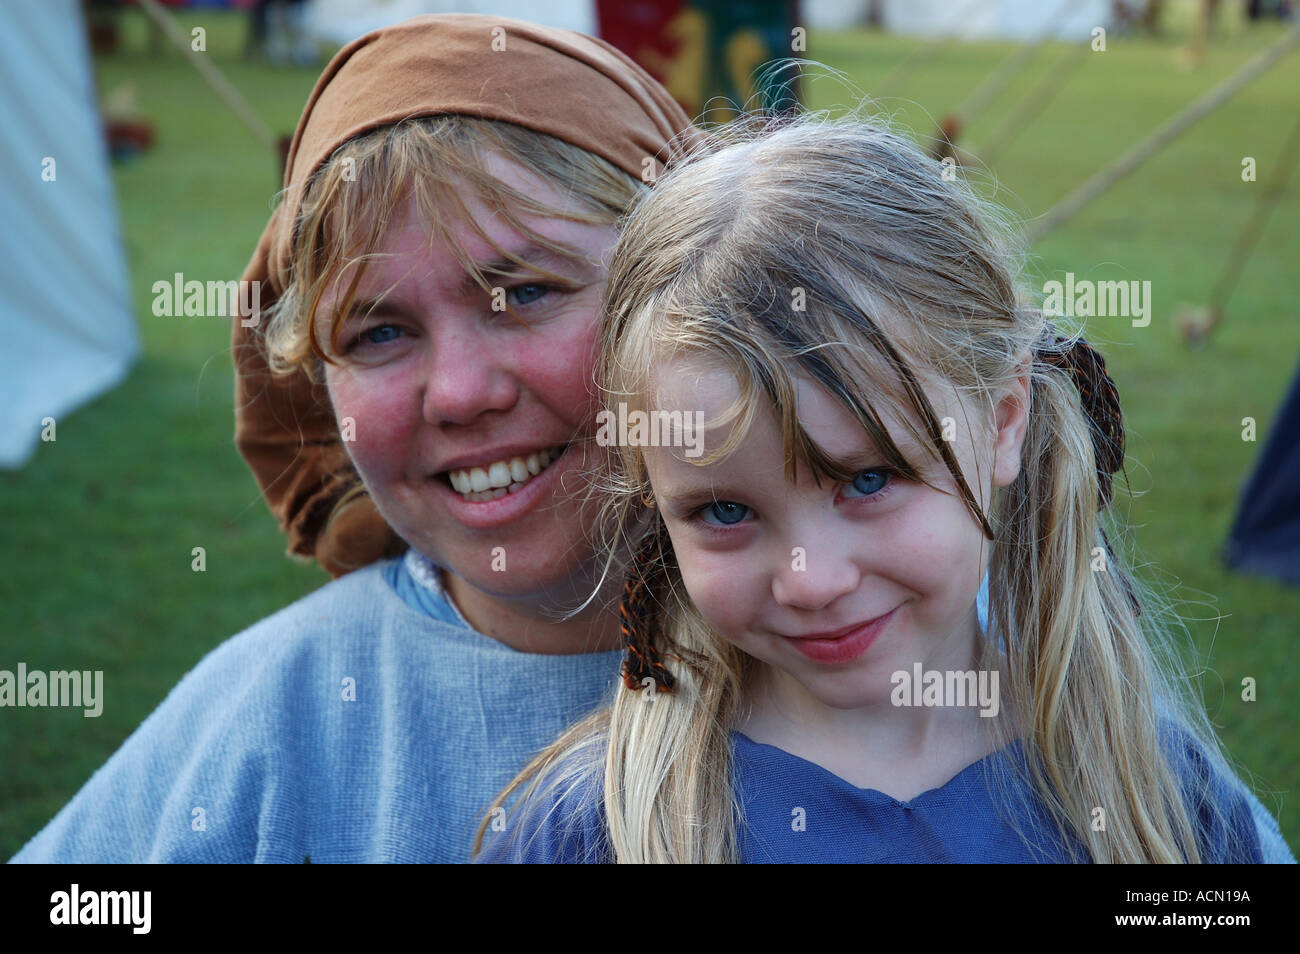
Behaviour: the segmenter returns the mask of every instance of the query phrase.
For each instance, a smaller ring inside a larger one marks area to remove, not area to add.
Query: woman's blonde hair
[[[1019,280],[1024,252],[1002,212],[881,120],[810,117],[730,124],[689,160],[666,173],[626,222],[609,275],[601,345],[600,381],[605,399],[646,407],[657,363],[674,356],[701,355],[733,372],[740,392],[728,441],[701,462],[726,454],[743,439],[755,414],[774,407],[786,441],[788,478],[793,480],[796,454],[818,474],[840,482],[854,479],[821,450],[799,424],[794,378],[800,374],[819,384],[859,420],[891,468],[917,481],[946,469],[991,545],[989,576],[991,611],[978,667],[1006,669],[1002,701],[1013,717],[999,741],[1023,739],[1027,776],[1070,855],[1095,862],[1196,862],[1204,858],[1197,827],[1223,808],[1208,796],[1212,776],[1227,765],[1168,636],[1170,613],[1134,581],[1104,535],[1092,431],[1074,382],[1055,360],[1067,350]],[[751,660],[710,629],[690,602],[668,543],[658,550],[655,633],[675,684],[670,694],[620,685],[611,708],[595,713],[536,758],[498,800],[555,806],[583,775],[601,770],[608,849],[619,862],[723,862],[737,860],[737,808],[731,787],[730,738]],[[997,492],[986,514],[954,458],[920,380],[939,378],[992,416],[997,393],[1027,371],[1032,385],[1019,477]],[[658,524],[640,447],[613,446],[596,490],[606,496],[602,543],[612,573]],[[890,435],[885,419],[922,423],[913,436],[931,460],[908,460]]]
[[[479,286],[489,291],[495,282],[473,263],[454,231],[458,225],[467,225],[506,259],[524,265],[529,264],[495,243],[469,215],[464,197],[473,195],[528,241],[563,256],[573,257],[575,252],[529,227],[520,216],[541,216],[595,225],[615,225],[647,185],[605,159],[555,137],[509,123],[465,115],[447,114],[414,118],[373,130],[341,145],[307,182],[293,234],[289,282],[276,302],[267,310],[265,336],[269,367],[277,374],[305,373],[312,381],[320,382],[324,362],[333,362],[342,330],[368,265],[382,256],[377,250],[413,197],[429,230],[429,241],[446,243]],[[485,168],[489,153],[502,157],[546,180],[573,200],[571,209],[555,209],[491,175]],[[317,312],[323,296],[347,267],[356,266],[345,291],[337,300],[329,323],[328,348],[320,340]],[[339,470],[350,482],[333,506],[331,522],[366,491],[344,454],[339,455]],[[538,275],[559,279],[549,269],[533,266]],[[505,310],[522,321],[511,306]]]

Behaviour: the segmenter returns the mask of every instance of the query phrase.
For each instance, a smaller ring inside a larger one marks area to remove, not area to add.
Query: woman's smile
[[[566,445],[516,453],[498,452],[494,455],[486,455],[490,461],[478,465],[464,464],[449,467],[439,475],[467,500],[475,502],[487,501],[518,491],[544,470],[566,450]]]
[[[432,475],[428,480],[428,485],[453,518],[466,527],[477,529],[489,529],[511,523],[541,504],[554,500],[557,494],[565,493],[564,475],[576,471],[580,473],[586,467],[580,454],[570,453],[568,445],[522,455],[500,458],[484,467],[460,468]],[[453,486],[453,481],[491,481],[494,475],[500,480],[510,478],[509,484],[493,487],[486,491],[465,494]],[[526,469],[527,477],[523,480],[515,480],[515,468],[520,465]]]

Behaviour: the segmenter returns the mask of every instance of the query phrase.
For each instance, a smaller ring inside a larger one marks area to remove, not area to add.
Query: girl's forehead
[[[652,360],[643,398],[647,411],[701,413],[707,432],[707,447],[715,448],[724,443],[731,432],[735,411],[751,396],[743,390],[737,374],[720,358],[695,352]],[[798,423],[808,437],[831,458],[848,460],[865,455],[881,456],[881,449],[851,409],[802,369],[790,374]],[[915,410],[900,405],[894,396],[880,394],[870,403],[891,441],[906,458],[919,464],[933,454],[926,450],[926,428]],[[763,391],[752,396],[759,404],[741,444],[761,444],[770,448],[785,444],[777,409]],[[954,392],[920,381],[938,417],[971,423],[968,409],[961,408]]]
[[[683,401],[693,404],[691,410],[714,411],[714,416],[729,407],[740,396],[740,386],[735,373],[719,359],[713,359],[706,355],[683,354],[654,358],[649,368],[646,391],[651,403],[666,405],[675,401],[680,405]]]
[[[730,428],[729,424],[716,422],[732,416],[739,403],[746,398],[737,375],[721,361],[698,355],[676,357],[653,364],[647,389],[649,410],[687,414],[699,413],[710,428],[710,444],[716,446],[724,441]],[[855,453],[860,450],[865,434],[851,412],[820,385],[803,373],[792,374],[799,422],[810,437],[832,455]],[[757,408],[745,442],[782,440],[774,406],[769,406]],[[755,396],[759,402],[768,402],[766,395]]]

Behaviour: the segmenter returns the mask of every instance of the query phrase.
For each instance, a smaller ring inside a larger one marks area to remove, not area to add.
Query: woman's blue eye
[[[890,475],[888,471],[882,470],[863,470],[855,477],[851,485],[853,489],[863,496],[868,496],[879,492],[889,483]]]
[[[367,344],[382,344],[396,339],[401,330],[390,324],[383,324],[374,326],[362,332],[358,337],[358,341]]]
[[[527,305],[543,297],[549,289],[545,284],[530,283],[513,287],[510,291],[519,305]]]
[[[713,516],[719,524],[727,526],[736,524],[742,521],[751,509],[746,506],[728,501],[718,501],[700,511],[701,516]]]

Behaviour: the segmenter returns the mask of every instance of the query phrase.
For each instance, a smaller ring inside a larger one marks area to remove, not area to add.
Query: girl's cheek
[[[898,564],[901,573],[908,575],[911,589],[938,597],[938,603],[945,606],[967,588],[972,577],[978,587],[980,555],[984,540],[982,532],[962,500],[955,496],[942,495],[932,491],[931,499],[918,502],[927,504],[911,523],[908,531],[894,534]]]
[[[764,605],[760,595],[756,598],[752,591],[755,584],[753,569],[746,570],[742,562],[718,556],[703,557],[698,554],[688,554],[684,560],[679,553],[679,563],[688,595],[704,617],[713,627],[726,634],[742,632],[745,607]]]

